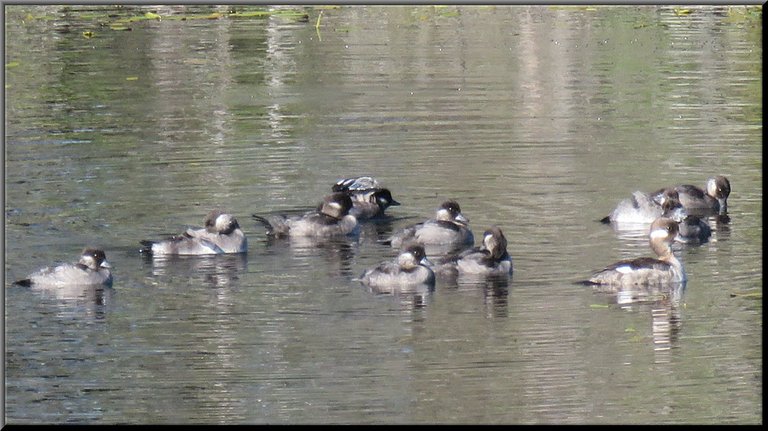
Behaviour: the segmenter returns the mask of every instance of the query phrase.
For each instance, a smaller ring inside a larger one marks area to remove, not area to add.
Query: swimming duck
[[[690,212],[696,212],[704,210],[723,214],[727,212],[727,200],[731,191],[730,181],[724,176],[718,175],[708,179],[704,189],[691,185],[684,184],[673,187],[678,193],[681,204]],[[653,198],[658,201],[666,189],[662,189],[652,193]]]
[[[217,210],[213,210],[204,219],[204,228],[189,228],[179,235],[161,241],[146,240],[140,241],[144,247],[140,251],[156,256],[169,255],[206,255],[236,253],[243,253],[247,251],[247,240],[236,219],[233,215]]]
[[[315,211],[301,216],[290,216],[280,215],[265,217],[254,214],[253,218],[262,223],[267,229],[267,234],[279,238],[291,236],[296,237],[326,238],[359,234],[359,225],[354,215],[350,214],[353,204],[349,195],[343,192],[334,192],[324,198]]]
[[[53,267],[45,267],[29,275],[28,278],[16,281],[13,283],[22,286],[36,286],[50,288],[93,285],[111,286],[113,282],[113,277],[110,270],[111,266],[107,260],[104,251],[100,249],[87,247],[83,250],[77,264],[66,263]]]
[[[671,245],[679,231],[678,222],[669,218],[660,217],[651,224],[649,235],[650,248],[657,254],[658,258],[645,257],[633,259],[628,259],[617,262],[593,274],[584,284],[615,286],[656,285],[685,282],[687,279],[682,262],[678,260],[672,252]]]
[[[393,248],[401,248],[404,243],[413,240],[423,245],[441,245],[455,247],[471,246],[474,242],[474,237],[468,226],[469,220],[462,214],[458,202],[452,199],[444,202],[437,208],[435,218],[408,227],[394,234],[388,241]]]
[[[386,261],[379,264],[378,266],[368,269],[360,276],[359,281],[366,286],[378,288],[411,287],[417,285],[424,285],[431,286],[435,284],[435,275],[430,267],[431,263],[426,257],[426,252],[422,245],[414,243],[410,243],[402,250],[394,261]]]
[[[386,188],[381,188],[378,181],[375,178],[368,176],[363,177],[349,178],[338,180],[332,187],[332,192],[340,192],[347,193],[351,198],[353,203],[353,207],[350,213],[356,217],[359,221],[367,220],[384,216],[385,210],[391,206],[398,206],[401,204],[393,198],[390,190]]]
[[[611,224],[620,229],[627,227],[631,228],[635,225],[649,224],[658,218],[663,216],[681,221],[687,214],[679,199],[678,193],[674,188],[669,188],[664,190],[656,196],[639,191],[635,191],[630,199],[623,199],[609,215],[600,220],[602,223]]]

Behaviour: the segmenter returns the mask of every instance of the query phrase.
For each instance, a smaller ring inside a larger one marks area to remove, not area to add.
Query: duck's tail
[[[140,243],[142,246],[139,251],[141,253],[147,255],[151,255],[152,253],[152,246],[155,242],[156,241],[146,240],[141,240]]]
[[[288,235],[290,228],[286,222],[286,218],[279,216],[274,216],[267,218],[260,216],[256,214],[252,214],[253,219],[259,222],[266,227],[267,231],[267,235],[272,236],[279,237],[283,237]]]

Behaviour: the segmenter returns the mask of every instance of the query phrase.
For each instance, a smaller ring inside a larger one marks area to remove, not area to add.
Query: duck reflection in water
[[[681,314],[682,306],[682,296],[685,285],[681,284],[672,287],[671,292],[666,292],[664,297],[654,303],[650,304],[651,308],[652,332],[654,351],[662,354],[657,357],[657,362],[668,362],[670,358],[666,358],[662,355],[673,348],[677,343],[682,325],[682,318]]]
[[[29,289],[36,293],[44,303],[53,307],[58,317],[62,318],[79,320],[83,319],[97,321],[104,319],[114,303],[115,289],[109,286],[95,285],[71,285],[63,288],[53,289],[34,285]]]
[[[610,292],[606,297],[611,303],[616,304],[623,312],[646,314],[650,316],[650,331],[657,363],[670,362],[669,351],[676,346],[682,326],[682,314],[683,304],[682,300],[686,285],[685,283],[674,283],[669,285],[622,287],[616,291]]]
[[[491,318],[505,317],[508,315],[509,287],[511,276],[500,274],[480,274],[460,273],[455,279],[455,285],[460,292],[470,294],[474,297],[481,295],[486,317]],[[447,283],[451,282],[441,277],[441,281]]]
[[[308,266],[316,266],[311,262],[315,259],[319,258],[323,260],[322,268],[324,268],[329,276],[342,276],[349,277],[353,275],[352,261],[354,260],[358,242],[357,238],[343,237],[319,239],[318,238],[297,237],[289,239],[290,253],[294,259],[298,259],[306,262]],[[274,242],[267,242],[274,246],[279,246]]]
[[[200,281],[205,285],[218,288],[232,285],[247,269],[247,256],[245,253],[227,254],[200,256],[156,255],[149,255],[143,254],[145,262],[152,264],[152,275],[156,277],[168,278],[172,280],[186,279],[190,282]]]

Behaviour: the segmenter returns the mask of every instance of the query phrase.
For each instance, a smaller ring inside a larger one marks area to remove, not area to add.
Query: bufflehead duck
[[[678,260],[672,252],[671,245],[678,233],[678,222],[671,219],[662,217],[654,221],[651,225],[649,236],[650,247],[659,257],[658,259],[646,257],[623,260],[593,274],[584,284],[602,285],[617,287],[627,287],[637,285],[660,285],[686,282],[686,276],[682,262]]]
[[[412,240],[426,246],[432,245],[458,247],[471,246],[474,242],[474,236],[468,227],[469,219],[462,214],[459,204],[454,200],[447,200],[437,209],[435,218],[406,228],[394,234],[388,241],[395,248],[401,248],[405,242]]]
[[[704,220],[696,216],[688,215],[679,224],[679,232],[675,239],[679,242],[687,244],[700,244],[706,242],[710,238],[712,231],[708,223]]]
[[[262,223],[267,229],[267,235],[278,237],[301,237],[324,238],[357,234],[359,230],[357,219],[350,214],[353,204],[349,195],[342,192],[335,192],[325,197],[316,210],[302,216],[289,217],[282,215],[264,217],[254,214],[253,218]]]
[[[678,193],[675,189],[669,188],[664,190],[659,194],[657,199],[652,195],[639,191],[634,192],[631,199],[623,199],[609,215],[600,220],[602,223],[611,224],[618,228],[629,227],[640,224],[649,224],[660,217],[666,217],[681,221],[687,215],[684,208],[681,204]]]
[[[350,195],[353,200],[353,207],[350,213],[360,220],[366,220],[383,217],[385,210],[391,206],[398,206],[401,204],[392,198],[391,192],[387,189],[376,189],[367,191],[350,193]]]
[[[30,275],[27,279],[19,280],[13,283],[22,286],[34,286],[51,288],[75,286],[96,285],[111,286],[114,279],[110,270],[111,266],[107,260],[103,250],[92,248],[85,248],[82,252],[78,263],[74,264],[67,263],[52,267],[43,268]]]
[[[433,286],[435,283],[435,275],[430,267],[431,263],[426,257],[426,252],[422,245],[414,243],[409,243],[399,254],[397,258],[393,261],[386,261],[381,263],[377,266],[367,270],[360,276],[359,281],[364,285],[375,288],[410,287],[421,285]]]
[[[344,178],[337,181],[332,187],[332,192],[362,191],[380,188],[379,183],[375,178],[368,176],[359,176],[361,177],[348,178]]]
[[[484,232],[481,246],[466,251],[460,254],[456,263],[459,273],[495,275],[507,275],[511,274],[513,269],[511,258],[507,251],[507,241],[503,233],[500,228],[493,226]]]
[[[389,189],[379,187],[378,181],[372,177],[366,176],[361,177],[342,179],[336,182],[332,188],[332,192],[343,192],[348,194],[351,198],[353,202],[353,208],[350,213],[360,221],[384,216],[384,212],[388,207],[401,205],[393,197]]]
[[[247,251],[247,240],[235,217],[220,210],[213,210],[204,219],[204,228],[190,228],[181,234],[167,239],[158,241],[144,240],[140,243],[145,247],[140,250],[145,253],[150,253],[155,256],[168,255],[206,255],[236,253],[243,253]]]
[[[727,199],[731,191],[729,180],[725,176],[719,175],[708,179],[705,190],[692,185],[680,185],[673,187],[678,193],[681,204],[690,212],[697,210],[713,211],[722,214],[727,213]],[[664,189],[655,192],[651,195],[658,200]]]

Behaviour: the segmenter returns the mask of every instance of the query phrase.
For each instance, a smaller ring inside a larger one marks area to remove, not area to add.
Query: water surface
[[[762,35],[760,12],[742,7],[543,7],[533,6],[305,8],[307,19],[276,15],[266,18],[170,19],[228,12],[226,7],[7,6],[6,11],[5,236],[5,420],[9,423],[565,423],[762,423]],[[643,235],[621,234],[597,222],[631,192],[682,183],[700,185],[711,175],[727,174],[732,186],[728,224],[716,224],[709,243],[676,249],[690,277],[684,290],[657,293],[635,302],[573,283],[617,259],[652,255]],[[511,280],[439,280],[435,289],[384,295],[372,293],[353,279],[365,269],[396,254],[380,241],[395,230],[432,216],[442,199],[458,199],[477,237],[493,223],[504,230],[515,267]],[[269,240],[251,215],[313,208],[338,178],[365,174],[376,176],[402,205],[390,208],[391,221],[367,225],[359,238],[319,244]],[[248,255],[152,260],[138,254],[139,242],[198,226],[211,208],[223,207],[237,216],[249,239]],[[85,244],[102,246],[115,269],[114,287],[47,293],[9,284],[48,263],[74,260]],[[129,22],[130,31],[110,28],[109,21],[150,12],[167,18]]]

